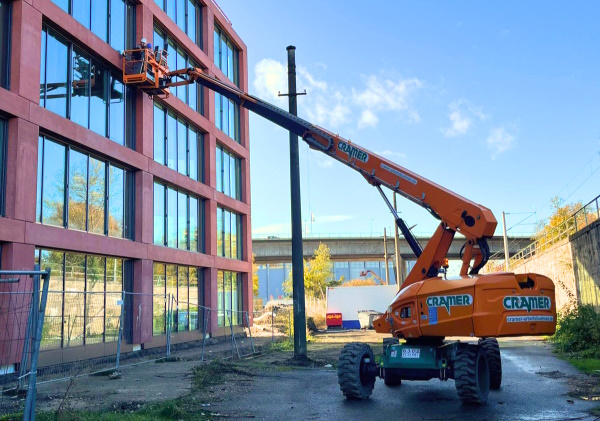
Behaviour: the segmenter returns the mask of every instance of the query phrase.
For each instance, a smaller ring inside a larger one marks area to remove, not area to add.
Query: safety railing
[[[547,251],[554,245],[568,237],[572,234],[586,227],[600,218],[599,195],[583,206],[557,226],[544,230],[541,236],[529,245],[518,252],[509,259],[509,269],[513,269],[533,257]]]

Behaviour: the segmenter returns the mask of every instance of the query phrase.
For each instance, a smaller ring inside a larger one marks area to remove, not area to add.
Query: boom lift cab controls
[[[355,343],[347,344],[341,352],[338,367],[338,381],[342,392],[347,399],[367,399],[371,394],[377,377],[383,379],[386,386],[397,386],[404,380],[454,379],[458,395],[464,403],[481,404],[487,401],[489,389],[500,389],[502,377],[502,365],[497,337],[554,334],[556,327],[555,287],[550,278],[534,273],[498,273],[478,275],[490,256],[487,240],[494,234],[497,222],[490,210],[440,186],[339,136],[246,93],[236,87],[205,74],[202,69],[192,68],[170,71],[165,50],[142,48],[123,52],[123,79],[125,84],[135,84],[149,96],[168,97],[170,87],[189,84],[197,82],[299,136],[312,148],[321,152],[357,171],[378,190],[393,215],[400,230],[417,258],[416,264],[402,284],[401,289],[383,315],[374,321],[375,331],[388,335],[383,341],[383,358],[378,366],[369,344]],[[424,249],[390,203],[381,187],[386,187],[425,208],[441,223]],[[457,231],[466,239],[461,252],[462,265],[459,280],[447,280],[439,275],[441,269],[446,269],[448,250]],[[463,336],[480,339],[473,343],[443,340],[450,336]]]

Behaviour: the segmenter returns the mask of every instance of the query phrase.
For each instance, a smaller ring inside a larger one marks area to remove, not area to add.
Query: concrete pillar
[[[136,171],[135,176],[135,241],[140,241],[146,244],[153,244],[153,176],[149,173],[142,171]]]
[[[151,294],[153,293],[153,261],[144,259],[134,260],[134,268],[133,291],[134,293],[132,301],[132,320],[133,331],[132,340],[133,344],[147,343],[152,341],[153,308],[153,298]]]
[[[25,98],[35,103],[39,103],[40,59],[42,20],[42,14],[32,6],[29,2],[23,1],[15,1],[11,3],[13,8],[12,19],[11,44],[11,59],[10,86],[12,91]],[[28,71],[21,71],[26,68]]]
[[[31,298],[31,294],[17,294],[32,291],[32,277],[21,276],[18,283],[0,285],[0,327],[0,366],[11,365],[20,361],[26,329]],[[2,247],[2,260],[1,265],[3,270],[33,270],[35,246],[18,243],[4,243]]]
[[[211,308],[210,317],[207,323],[208,327],[207,331],[212,334],[218,331],[218,299],[217,272],[217,268],[204,268],[205,296],[205,306]]]
[[[6,199],[5,217],[30,222],[35,222],[37,181],[37,160],[39,127],[20,118],[9,119],[8,130],[8,143],[6,161]]]

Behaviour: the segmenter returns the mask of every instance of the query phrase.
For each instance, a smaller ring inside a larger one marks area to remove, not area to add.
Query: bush
[[[559,315],[557,322],[557,329],[556,334],[550,339],[555,343],[556,347],[559,352],[574,354],[580,357],[600,358],[600,314],[596,313],[594,307],[589,305],[583,305],[567,311]]]

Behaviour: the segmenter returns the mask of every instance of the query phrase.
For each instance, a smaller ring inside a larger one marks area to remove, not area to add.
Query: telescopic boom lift
[[[171,71],[167,66],[166,51],[141,47],[123,53],[123,78],[125,84],[134,84],[152,97],[168,97],[170,87],[198,83],[299,136],[313,149],[321,152],[357,171],[380,193],[417,260],[385,314],[373,322],[376,332],[392,335],[383,341],[383,361],[377,366],[370,345],[357,343],[346,345],[342,351],[338,368],[338,378],[341,390],[348,399],[366,399],[371,395],[376,377],[382,378],[387,386],[397,386],[404,380],[454,379],[459,397],[466,403],[479,404],[486,403],[489,389],[499,389],[502,376],[500,352],[496,336],[553,335],[556,327],[556,313],[554,285],[550,278],[534,273],[516,274],[507,272],[484,275],[478,273],[491,257],[487,241],[492,236],[498,223],[490,209],[467,199],[409,170],[373,153],[338,135],[304,120],[209,75],[199,68],[188,68]],[[391,204],[381,187],[385,187],[428,210],[441,223],[424,249]],[[447,280],[439,276],[440,269],[446,265],[448,250],[457,231],[466,238],[461,253],[462,264],[459,279]],[[443,340],[448,336],[479,337],[477,344]],[[406,342],[398,344],[401,337]]]

